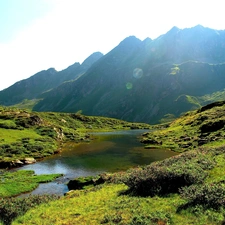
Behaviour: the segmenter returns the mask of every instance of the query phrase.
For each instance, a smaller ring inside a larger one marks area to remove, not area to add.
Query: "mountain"
[[[179,116],[181,113],[198,108],[214,101],[223,100],[225,96],[225,31],[215,30],[198,25],[192,28],[181,29],[174,27],[166,33],[153,40],[148,38],[142,41],[134,36],[127,37],[117,46],[108,53],[100,58],[81,76],[77,79],[62,83],[56,87],[38,96],[41,100],[34,106],[33,110],[38,111],[81,112],[87,115],[97,115],[117,118],[137,122],[157,123],[161,121]]]
[[[223,75],[225,71],[225,32],[202,27],[199,25],[196,27],[182,30],[175,27],[165,34],[154,40],[148,39],[142,41],[133,36],[127,38],[123,41],[111,51],[99,60],[80,78],[77,81],[64,84],[53,90],[41,101],[34,108],[34,110],[43,111],[56,111],[75,112],[81,110],[84,114],[108,116],[133,121],[142,121],[152,123],[156,123],[166,115],[171,114],[177,116],[181,113],[189,110],[198,108],[203,105],[219,99],[212,97],[214,92],[222,91],[225,87],[225,78]]]
[[[20,81],[0,92],[0,104],[5,105],[13,105],[18,103],[25,99],[30,99],[39,98],[39,95],[52,89],[67,81],[76,79],[82,75],[90,68],[92,64],[96,62],[99,58],[103,56],[103,54],[99,52],[96,52],[91,55],[81,64],[77,62],[70,66],[68,68],[58,72],[53,68],[39,72],[27,79]]]

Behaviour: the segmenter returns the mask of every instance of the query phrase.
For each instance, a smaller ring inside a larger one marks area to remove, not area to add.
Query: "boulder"
[[[32,164],[36,162],[36,160],[35,159],[31,157],[28,157],[26,158],[22,161],[26,164]]]
[[[12,162],[15,167],[20,166],[22,166],[24,163],[21,161],[17,159]]]

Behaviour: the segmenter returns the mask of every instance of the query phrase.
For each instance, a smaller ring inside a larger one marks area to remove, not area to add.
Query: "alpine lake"
[[[127,130],[125,131],[106,132],[98,133],[91,133],[93,139],[91,142],[79,143],[75,143],[71,142],[64,145],[61,152],[55,155],[48,157],[41,161],[21,167],[17,170],[34,170],[36,175],[43,174],[49,174],[58,173],[63,174],[63,176],[49,183],[40,184],[33,192],[21,195],[40,194],[53,194],[62,195],[68,191],[67,183],[72,179],[79,177],[91,176],[100,174],[104,172],[112,172],[123,171],[133,167],[150,164],[152,162],[161,160],[176,155],[177,153],[164,149],[145,149],[144,144],[140,143],[139,136],[147,130]]]

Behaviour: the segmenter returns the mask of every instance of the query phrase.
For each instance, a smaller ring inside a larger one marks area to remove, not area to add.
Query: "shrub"
[[[48,136],[52,138],[56,138],[57,134],[53,128],[49,127],[38,127],[36,130],[38,134],[42,135],[43,136]]]
[[[36,144],[27,143],[29,144],[25,144],[24,147],[28,150],[32,152],[37,152],[35,151],[39,152],[43,150],[45,148],[41,145],[38,144],[40,143],[34,143]]]
[[[217,209],[220,207],[224,207],[225,205],[225,186],[224,181],[222,182],[215,183],[200,185],[193,185],[189,187],[185,187],[181,188],[180,192],[182,197],[188,200],[190,206],[191,205],[202,205],[206,208],[212,208]]]
[[[26,198],[8,198],[2,199],[0,197],[0,219],[3,223],[5,225],[10,225],[15,218],[22,215],[31,208],[36,206],[42,203],[46,203],[52,200],[55,200],[59,198],[58,196],[52,195],[41,195],[43,196],[38,195],[34,195]]]
[[[198,153],[198,154],[187,153],[162,161],[163,162],[154,163],[141,169],[137,170],[133,170],[128,177],[124,182],[130,188],[129,191],[136,195],[144,196],[148,196],[163,195],[171,193],[178,193],[180,188],[185,186],[189,186],[195,184],[202,183],[205,178],[206,178],[207,174],[206,167],[207,169],[212,168],[214,163],[209,157],[203,154]]]

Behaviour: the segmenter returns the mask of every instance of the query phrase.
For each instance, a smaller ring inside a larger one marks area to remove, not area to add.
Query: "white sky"
[[[129,36],[133,35],[142,40],[148,37],[154,39],[170,30],[174,26],[181,28],[192,27],[199,24],[208,27],[220,30],[225,30],[224,0],[0,0],[0,90],[5,88],[20,80],[27,78],[40,71],[53,67],[58,71],[66,68],[70,65],[76,62],[82,63],[84,59],[94,52],[99,51],[105,54],[118,45],[120,41]]]

